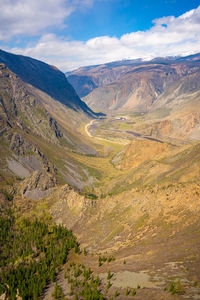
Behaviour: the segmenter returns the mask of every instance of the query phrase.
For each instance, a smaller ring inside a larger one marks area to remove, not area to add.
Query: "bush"
[[[111,261],[115,261],[114,255],[113,257],[112,255],[108,257],[107,262],[110,263]]]
[[[125,295],[128,296],[130,293],[130,291],[128,287],[127,287]]]
[[[107,287],[108,290],[111,286],[110,280],[109,279],[106,287]]]
[[[108,271],[107,280],[110,280],[112,276],[110,270]]]
[[[99,261],[98,259],[99,263],[99,265],[98,263],[99,267],[102,265],[102,260],[100,255],[99,257]]]
[[[137,289],[140,289],[141,288],[139,284],[137,285]]]
[[[116,289],[114,296],[115,298],[119,296],[120,295],[118,291]]]
[[[181,284],[180,279],[176,282],[171,282],[170,284],[169,291],[172,295],[177,294],[183,294],[184,292],[184,290]]]
[[[132,291],[132,296],[135,296],[136,294],[136,290],[134,288]]]

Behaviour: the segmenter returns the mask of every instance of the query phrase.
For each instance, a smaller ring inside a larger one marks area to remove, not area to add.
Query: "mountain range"
[[[151,61],[131,60],[81,68],[65,75],[55,67],[31,58],[13,54],[0,50],[0,219],[3,229],[0,233],[0,262],[0,279],[3,283],[0,287],[0,297],[5,300],[13,290],[13,299],[23,299],[25,294],[34,299],[74,299],[142,299],[198,299],[200,294],[200,251],[200,218],[200,184],[200,54],[182,57],[157,58]],[[75,249],[66,248],[66,240],[73,235],[63,227],[69,228],[77,237]],[[25,283],[27,278],[33,283],[21,285],[20,277]],[[11,254],[7,263],[5,252]],[[55,260],[48,257],[54,257],[60,263],[55,266]],[[40,279],[41,289],[35,278]],[[95,296],[91,298],[88,294],[93,292]],[[32,290],[32,286],[37,287],[37,292]],[[8,270],[10,278],[8,282]]]
[[[145,112],[153,108],[155,104],[159,102],[159,98],[170,88],[170,92],[173,88],[177,90],[177,85],[181,85],[180,93],[184,93],[183,82],[185,77],[185,83],[188,77],[191,78],[190,83],[190,87],[186,86],[185,90],[189,92],[199,89],[199,83],[198,76],[200,69],[200,54],[197,54],[184,57],[157,58],[150,61],[132,60],[115,62],[97,66],[81,68],[66,75],[69,81],[74,87],[81,98],[93,109],[97,111],[137,111]]]

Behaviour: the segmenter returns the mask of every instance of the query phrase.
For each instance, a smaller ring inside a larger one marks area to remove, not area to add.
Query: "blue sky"
[[[198,0],[123,0],[108,0],[106,1],[96,1],[90,9],[77,9],[74,13],[70,15],[67,21],[68,27],[67,31],[68,35],[74,39],[83,40],[85,41],[93,37],[106,35],[119,37],[122,35],[130,32],[134,32],[140,30],[148,30],[152,25],[152,20],[165,16],[169,16],[172,15],[176,17],[198,6]]]
[[[73,0],[47,0],[43,1],[39,0],[0,0],[0,6],[1,10],[0,19],[0,47],[5,50],[12,52],[34,57],[55,65],[64,71],[72,70],[81,66],[95,64],[124,59],[137,58],[150,59],[157,56],[180,55],[185,55],[193,53],[200,52],[200,10],[199,1],[193,0]]]

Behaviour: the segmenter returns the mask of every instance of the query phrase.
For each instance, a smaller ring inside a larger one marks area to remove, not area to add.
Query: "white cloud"
[[[49,34],[43,35],[35,46],[23,49],[11,49],[12,52],[23,54],[34,57],[55,65],[65,71],[76,68],[80,66],[96,64],[128,58],[139,58],[148,59],[159,56],[184,55],[200,52],[200,5],[198,8],[191,10],[176,18],[172,16],[165,17],[154,20],[152,28],[146,31],[141,31],[125,34],[120,38],[105,36],[93,38],[85,42],[79,41],[71,41],[57,36],[53,34]]]
[[[14,36],[21,35],[30,35],[28,36],[39,34],[44,30],[49,27],[57,26],[60,27],[64,26],[64,22],[65,18],[69,16],[73,11],[79,7],[91,6],[94,0],[0,0],[0,40],[7,40]]]

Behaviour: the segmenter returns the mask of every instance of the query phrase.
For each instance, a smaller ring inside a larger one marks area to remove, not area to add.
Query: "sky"
[[[142,58],[146,60],[162,56],[182,56],[200,52],[200,1],[194,0],[30,0],[0,0],[0,48],[7,51],[32,57],[56,66],[65,72],[84,66],[100,64],[117,60]]]

